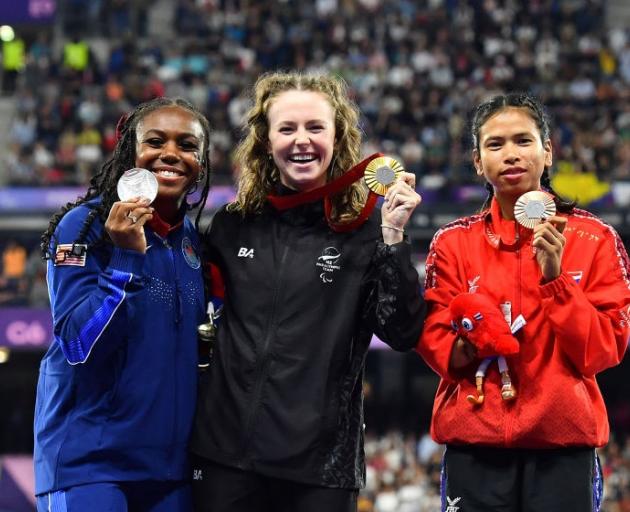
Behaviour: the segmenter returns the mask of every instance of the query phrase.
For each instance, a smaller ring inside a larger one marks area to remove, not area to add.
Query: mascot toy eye
[[[471,331],[474,329],[474,325],[473,321],[466,317],[463,317],[461,323],[463,328],[467,331]]]

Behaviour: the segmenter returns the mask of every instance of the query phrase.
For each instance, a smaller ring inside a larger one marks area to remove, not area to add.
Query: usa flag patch
[[[54,263],[56,267],[65,265],[72,266],[85,266],[87,250],[87,244],[58,244],[56,250]]]
[[[581,279],[582,279],[583,273],[582,271],[568,271],[567,273],[576,283],[580,283]]]

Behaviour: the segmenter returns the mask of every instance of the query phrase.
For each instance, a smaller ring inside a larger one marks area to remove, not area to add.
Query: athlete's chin
[[[175,200],[179,200],[187,192],[188,188],[180,185],[166,185],[160,184],[158,191],[158,196],[163,199],[169,198]]]

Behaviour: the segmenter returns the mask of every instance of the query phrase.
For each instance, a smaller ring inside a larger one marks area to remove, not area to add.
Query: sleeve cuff
[[[547,283],[540,285],[541,296],[544,298],[550,298],[558,294],[569,287],[573,285],[574,281],[569,275],[563,272],[557,278]]]
[[[386,244],[382,241],[377,242],[376,257],[376,262],[379,264],[392,257],[401,262],[408,262],[411,258],[411,246],[406,236],[403,241],[390,245]]]

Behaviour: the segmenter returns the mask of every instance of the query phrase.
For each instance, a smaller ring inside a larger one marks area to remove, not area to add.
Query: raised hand
[[[105,228],[114,244],[120,248],[134,250],[145,254],[147,245],[143,225],[153,218],[153,210],[146,199],[137,197],[124,202],[120,201],[113,203],[105,224]]]
[[[536,250],[536,259],[541,269],[542,274],[545,281],[550,281],[558,277],[561,272],[561,261],[564,247],[566,243],[566,238],[562,235],[567,223],[567,218],[558,216],[551,216],[542,223],[534,227],[533,241],[532,243]]]
[[[404,229],[413,211],[421,201],[421,197],[415,190],[415,175],[407,172],[403,172],[395,184],[389,188],[384,198],[384,202],[381,211],[382,229],[384,242],[389,245],[402,241]]]

